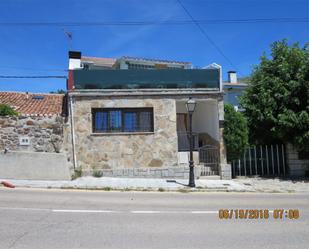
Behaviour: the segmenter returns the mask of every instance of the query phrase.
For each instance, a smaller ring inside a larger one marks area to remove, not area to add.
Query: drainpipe
[[[73,165],[74,171],[77,167],[77,162],[75,150],[75,132],[74,123],[74,119],[73,114],[74,116],[73,105],[72,96],[69,96],[70,115],[71,127],[72,146],[73,160]]]

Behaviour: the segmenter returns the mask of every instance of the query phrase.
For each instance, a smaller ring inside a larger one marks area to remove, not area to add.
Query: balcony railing
[[[155,69],[151,70],[141,69],[136,69],[122,70],[112,69],[110,70],[73,70],[73,76],[75,89],[151,89],[164,88],[168,89],[183,88],[205,88],[218,89],[220,84],[220,69]]]
[[[187,132],[177,132],[178,138],[178,151],[190,151],[190,134]],[[199,146],[198,141],[198,133],[192,133],[193,139],[193,150],[198,150]]]

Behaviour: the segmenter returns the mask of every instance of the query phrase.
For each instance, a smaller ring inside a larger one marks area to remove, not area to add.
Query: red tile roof
[[[32,93],[8,92],[0,92],[0,104],[5,104],[9,105],[15,109],[19,114],[29,116],[43,116],[60,115],[63,113],[63,109],[64,95],[62,94],[50,94]]]

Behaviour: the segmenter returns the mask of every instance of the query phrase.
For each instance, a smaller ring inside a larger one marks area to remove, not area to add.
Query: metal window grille
[[[101,133],[124,132],[154,132],[153,119],[153,108],[105,108],[101,109],[97,108],[92,109],[93,127],[93,133]]]

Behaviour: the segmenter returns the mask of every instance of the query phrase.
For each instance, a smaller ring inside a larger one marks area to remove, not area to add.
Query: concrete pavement
[[[78,178],[72,181],[50,181],[5,179],[17,187],[46,188],[79,189],[102,189],[109,190],[113,189],[124,190],[150,190],[173,191],[181,190],[192,191],[219,191],[242,192],[281,192],[285,193],[294,192],[309,192],[309,179],[295,181],[278,179],[256,178],[250,178],[227,180],[217,180],[210,177],[207,179],[200,179],[196,180],[196,188],[192,189],[188,188],[188,179],[180,179],[172,180],[156,178],[157,179],[145,178],[124,178],[102,177],[98,178],[87,176],[89,177],[84,177]]]
[[[120,249],[141,248],[157,249],[162,248],[188,249],[211,248],[267,248],[272,249],[281,248],[308,248],[309,240],[309,194],[267,194],[245,193],[182,193],[116,192],[68,190],[12,189],[2,189],[0,191],[0,248],[42,249],[95,248],[116,248]],[[276,208],[299,209],[300,213],[300,219],[287,219],[277,220],[271,217],[266,220],[249,220],[231,219],[223,220],[218,218],[218,210],[223,208],[232,209],[268,209],[272,210]]]

